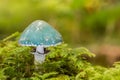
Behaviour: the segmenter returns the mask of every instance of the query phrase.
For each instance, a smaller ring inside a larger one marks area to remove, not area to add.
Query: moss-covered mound
[[[114,65],[115,66],[111,68],[107,68],[99,66],[95,66],[88,62],[87,56],[88,57],[95,57],[95,55],[85,48],[82,47],[78,48],[70,48],[66,45],[68,44],[62,44],[58,46],[54,47],[49,47],[50,52],[46,55],[46,59],[44,63],[36,65],[34,63],[34,59],[33,54],[31,54],[32,47],[24,47],[19,45],[18,43],[18,39],[19,33],[15,33],[8,37],[3,40],[1,40],[0,45],[0,80],[120,80],[120,64],[119,62]]]

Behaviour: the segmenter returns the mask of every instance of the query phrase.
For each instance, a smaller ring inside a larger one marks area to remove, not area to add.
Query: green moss
[[[19,33],[18,33],[13,34],[7,38],[1,41],[0,46],[0,79],[3,80],[120,80],[119,73],[120,75],[120,64],[119,62],[113,65],[115,66],[111,68],[107,68],[99,66],[94,66],[90,63],[88,61],[87,57],[95,57],[95,55],[85,48],[82,47],[78,48],[71,48],[66,44],[62,44],[58,46],[54,47],[49,47],[50,52],[46,55],[46,59],[44,63],[36,65],[34,65],[34,58],[32,54],[30,54],[32,49],[32,47],[24,47],[19,45],[17,41],[18,41],[18,37],[17,39]]]

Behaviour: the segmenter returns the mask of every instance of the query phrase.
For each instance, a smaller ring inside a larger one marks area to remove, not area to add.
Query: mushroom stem
[[[37,46],[36,51],[34,54],[35,63],[36,62],[40,63],[44,62],[45,58],[44,49],[45,48],[41,46]]]
[[[40,64],[44,62],[45,58],[45,54],[41,54],[36,52],[34,54],[35,63],[40,63]]]
[[[36,52],[41,53],[39,54],[44,54],[44,47],[42,46],[37,46],[36,48]]]

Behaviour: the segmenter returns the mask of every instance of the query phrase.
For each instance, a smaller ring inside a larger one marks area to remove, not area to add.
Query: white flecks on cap
[[[29,30],[27,30],[26,33],[29,33]]]
[[[27,42],[26,40],[25,44],[29,43]]]
[[[54,45],[53,44],[49,45],[42,45],[41,43],[41,46],[45,47],[56,46],[61,44],[63,42],[60,42]],[[35,46],[35,47],[39,45],[30,44],[26,45],[27,44],[21,44],[20,42],[20,45],[25,46]]]
[[[55,41],[52,41],[52,43],[55,43]]]
[[[62,42],[61,35],[58,33],[60,32],[58,32],[48,24],[46,22],[39,20],[37,20],[30,25],[28,27],[21,36],[22,39],[20,39],[19,43],[23,44],[21,45],[34,46],[38,46],[38,45],[42,46],[43,45],[45,47],[53,46],[57,45]],[[26,32],[27,30],[27,34]]]
[[[48,38],[44,39],[47,41],[48,41]]]
[[[43,23],[42,22],[43,21],[38,22],[38,26],[39,26]]]
[[[39,43],[42,45],[44,43]]]
[[[41,21],[37,23],[39,24],[35,27],[37,28],[36,31],[40,30],[41,29],[43,28],[41,27],[37,27],[43,24],[42,23]]]
[[[39,29],[39,27],[37,27],[36,31],[40,30]]]

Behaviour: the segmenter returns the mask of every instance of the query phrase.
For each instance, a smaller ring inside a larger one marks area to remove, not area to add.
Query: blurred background
[[[120,0],[0,0],[0,38],[1,40],[5,37],[17,31],[22,32],[32,21],[40,19],[40,20],[44,20],[46,21],[59,31],[62,35],[65,43],[67,43],[72,47],[76,47],[81,46],[86,47],[92,51],[93,53],[97,54],[97,61],[101,61],[99,63],[104,65],[108,64],[112,65],[114,61],[116,61],[120,60]],[[93,62],[96,61],[95,59]],[[103,56],[104,54],[105,58]]]

